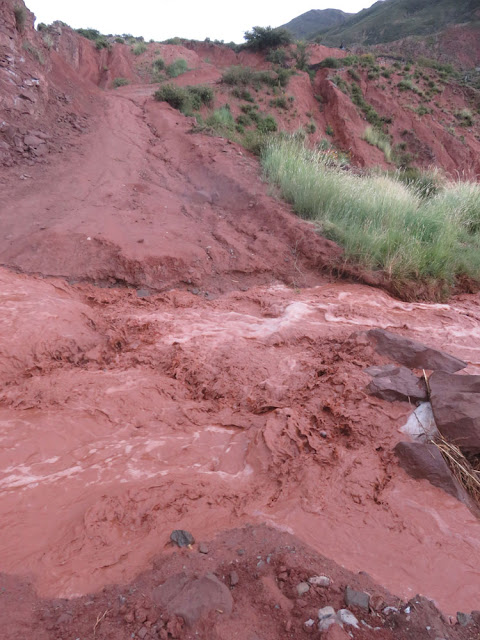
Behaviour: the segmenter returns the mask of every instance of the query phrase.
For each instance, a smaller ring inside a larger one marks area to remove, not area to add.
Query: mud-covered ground
[[[316,626],[319,607],[343,608],[346,585],[370,594],[370,610],[352,609],[360,625],[329,630],[329,639],[478,638],[479,627],[454,625],[456,612],[479,609],[480,521],[461,503],[425,481],[413,481],[400,468],[392,451],[414,406],[404,402],[388,403],[367,395],[365,367],[389,362],[375,352],[364,331],[378,326],[439,348],[468,362],[467,373],[480,373],[480,298],[475,295],[456,296],[448,304],[402,303],[378,288],[332,277],[343,265],[341,250],[295,216],[262,182],[258,160],[224,139],[191,133],[191,122],[165,104],[153,102],[150,87],[138,84],[103,93],[87,86],[92,52],[83,44],[84,74],[76,86],[67,51],[53,54],[57,85],[71,86],[71,109],[82,107],[80,124],[67,134],[60,126],[47,158],[29,156],[1,172],[0,301],[0,636],[10,639],[131,638],[185,638],[261,640],[321,635]],[[217,592],[212,606],[188,624],[177,615],[207,573]],[[197,542],[189,549],[175,550],[169,541],[172,530],[189,530]],[[312,586],[301,596],[297,585],[318,574],[330,577],[330,587]],[[158,588],[185,585],[184,602],[174,604]],[[208,81],[209,65],[194,73],[197,82]],[[433,600],[442,613],[417,595]]]

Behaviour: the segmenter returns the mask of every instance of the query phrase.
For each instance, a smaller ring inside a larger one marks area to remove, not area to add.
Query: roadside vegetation
[[[403,181],[398,175],[372,174],[361,176],[343,171],[332,163],[329,155],[320,149],[314,150],[307,148],[303,142],[291,136],[281,136],[270,140],[263,151],[262,162],[266,177],[279,188],[282,196],[291,204],[299,215],[316,223],[321,233],[344,247],[346,258],[370,270],[381,270],[401,296],[403,284],[408,281],[422,282],[434,288],[438,296],[448,295],[458,278],[467,277],[480,282],[480,187],[477,183],[459,182],[445,182],[441,187],[426,191],[421,181]]]

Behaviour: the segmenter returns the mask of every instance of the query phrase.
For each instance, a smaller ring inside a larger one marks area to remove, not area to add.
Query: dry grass
[[[440,436],[440,437],[432,441],[439,449],[455,477],[479,506],[480,504],[480,457],[473,463],[462,453],[460,449]]]

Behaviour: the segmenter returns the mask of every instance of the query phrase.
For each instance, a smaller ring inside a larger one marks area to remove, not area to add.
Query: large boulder
[[[464,490],[455,478],[437,446],[433,444],[405,442],[400,442],[396,445],[394,450],[398,458],[400,466],[414,479],[426,479],[433,485],[443,490],[459,500],[465,503],[469,502]]]
[[[421,379],[417,378],[410,370],[405,367],[393,365],[386,365],[384,366],[371,367],[365,370],[368,373],[373,376],[373,380],[369,384],[367,389],[370,394],[388,401],[409,401],[413,402],[427,400],[427,391],[425,382]]]
[[[181,573],[169,578],[161,585],[154,590],[153,595],[155,602],[162,608],[166,609],[169,613],[183,618],[187,625],[191,626],[212,612],[221,611],[223,616],[230,615],[233,605],[233,599],[229,589],[214,575],[209,573],[199,578],[193,578]]]
[[[459,447],[464,453],[480,454],[480,376],[467,376],[461,375],[457,376],[442,372],[434,372],[429,379],[431,395],[430,399],[437,428],[447,441]]]
[[[373,329],[368,331],[367,335],[375,342],[376,350],[379,354],[384,355],[409,368],[445,371],[451,373],[458,371],[466,367],[467,363],[436,349],[427,346],[421,343],[387,331],[382,329]]]

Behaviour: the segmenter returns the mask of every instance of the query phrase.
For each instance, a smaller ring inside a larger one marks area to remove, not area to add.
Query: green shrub
[[[263,51],[290,44],[292,40],[291,34],[285,28],[273,28],[270,26],[266,27],[254,26],[251,31],[246,31],[244,35],[246,42],[245,47],[254,51]]]
[[[327,124],[329,125],[326,126],[325,133],[330,136],[334,136],[334,131],[331,125]]]
[[[312,121],[305,126],[305,130],[307,134],[313,134],[316,132],[317,128],[314,122]]]
[[[307,71],[309,60],[309,55],[306,42],[297,42],[295,50],[293,54],[295,59],[296,64],[296,68],[301,71]]]
[[[278,126],[275,118],[271,115],[266,115],[265,117],[261,117],[257,122],[257,128],[260,132],[265,134],[274,132],[278,130]]]
[[[186,60],[179,58],[166,67],[166,72],[169,77],[175,78],[184,73],[188,70],[188,66]]]
[[[95,46],[97,50],[101,50],[105,48],[110,50],[111,46],[108,40],[103,36],[100,37],[95,40]]]
[[[155,73],[156,72],[163,71],[165,68],[165,62],[162,57],[158,57],[152,62],[152,67]]]
[[[137,42],[132,48],[132,53],[137,56],[141,55],[147,51],[147,45],[143,42]]]
[[[231,92],[233,96],[234,96],[239,99],[249,102],[253,103],[254,99],[250,92],[247,89],[239,87],[234,87]]]
[[[26,15],[26,11],[24,7],[20,5],[16,5],[14,9],[15,24],[17,31],[21,33],[25,29]]]
[[[125,39],[121,37],[116,37],[115,39],[115,43],[121,44],[125,44]]]
[[[319,67],[322,68],[328,68],[337,69],[341,68],[346,65],[345,64],[341,58],[328,57],[319,63]]]
[[[334,84],[344,93],[347,94],[348,92],[348,86],[344,79],[338,74],[331,79]]]
[[[224,106],[218,109],[217,109],[207,117],[206,122],[207,126],[212,127],[216,132],[220,133],[231,132],[235,130],[235,121],[232,114],[230,110],[227,106]]]
[[[380,129],[383,125],[384,121],[379,115],[376,111],[364,98],[362,90],[358,84],[352,84],[351,89],[351,94],[352,102],[362,110],[364,114],[367,121],[374,126]]]
[[[455,112],[455,116],[462,126],[467,127],[472,127],[474,123],[473,113],[467,108]]]
[[[369,144],[378,148],[384,153],[385,158],[387,162],[391,162],[393,155],[390,141],[390,137],[382,131],[376,128],[370,126],[365,129],[362,139],[369,143]]]
[[[267,61],[280,66],[285,66],[287,62],[287,58],[288,58],[286,49],[282,48],[278,48],[276,49],[271,49],[266,56]]]
[[[114,88],[118,88],[119,87],[128,85],[130,81],[128,79],[121,77],[117,77],[113,80],[113,84],[112,82]]]
[[[45,63],[44,57],[41,51],[28,41],[23,42],[23,49],[26,51],[42,65],[46,64]]]
[[[351,77],[351,78],[357,82],[361,81],[360,80],[360,76],[356,70],[352,68],[350,68],[348,69],[348,73]]]
[[[360,176],[342,171],[332,166],[324,152],[311,150],[295,139],[270,139],[261,157],[266,177],[279,187],[284,198],[293,205],[298,214],[317,223],[322,234],[342,245],[347,258],[367,268],[381,270],[401,296],[405,281],[426,283],[441,295],[453,287],[457,278],[467,276],[480,282],[480,186],[475,183],[450,183],[431,197],[423,198],[416,191],[385,175]]]
[[[240,114],[237,118],[236,123],[244,127],[246,127],[252,124],[252,119],[246,114]]]
[[[286,96],[280,96],[270,100],[270,106],[285,110],[289,109],[289,103],[287,100]]]
[[[181,87],[171,84],[165,84],[158,89],[154,94],[155,101],[166,102],[186,115],[191,115],[194,110],[200,109],[202,105],[210,105],[214,97],[214,92],[210,87],[199,85],[193,86]]]
[[[267,70],[255,71],[249,67],[237,66],[232,66],[223,73],[222,78],[222,82],[229,85],[242,87],[251,86],[258,88],[263,85],[285,87],[288,83],[291,73],[289,69],[278,68],[274,70]]]
[[[48,28],[47,24],[46,24],[42,22],[37,25],[37,31],[41,32],[42,31],[47,30]]]

